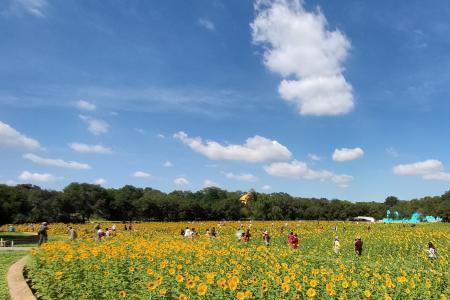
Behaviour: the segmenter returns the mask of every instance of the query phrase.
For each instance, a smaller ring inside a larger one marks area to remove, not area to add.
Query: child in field
[[[430,259],[434,259],[437,258],[437,251],[435,247],[432,243],[433,242],[429,242],[428,244],[428,248],[427,252]]]
[[[333,249],[336,255],[339,255],[340,251],[340,242],[338,238],[338,236],[336,236],[333,243]]]

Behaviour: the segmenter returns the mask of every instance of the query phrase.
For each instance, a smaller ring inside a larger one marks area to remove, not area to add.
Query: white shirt
[[[428,250],[428,254],[430,258],[435,258],[436,256],[436,252],[434,248],[429,248]]]

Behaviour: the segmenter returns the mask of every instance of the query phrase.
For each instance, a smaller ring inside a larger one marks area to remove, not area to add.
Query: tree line
[[[252,191],[254,199],[245,205],[240,202],[241,191],[228,191],[215,187],[209,187],[195,192],[178,190],[166,193],[150,188],[140,188],[129,185],[116,189],[105,189],[99,185],[84,183],[71,183],[61,191],[46,190],[32,184],[22,184],[14,186],[0,185],[0,224],[40,222],[84,222],[94,219],[137,221],[223,220],[253,219],[260,220],[291,220],[295,219],[310,220],[346,220],[359,216],[371,216],[377,219],[383,218],[387,209],[399,212],[400,217],[408,217],[415,212],[442,217],[446,221],[450,221],[450,190],[442,195],[404,201],[392,196],[386,198],[384,202],[353,202],[335,199],[294,197],[286,193],[257,193]]]

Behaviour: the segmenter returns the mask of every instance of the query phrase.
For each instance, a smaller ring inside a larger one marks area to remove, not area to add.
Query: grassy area
[[[6,299],[4,300],[10,299],[9,294],[6,278],[6,275],[8,270],[11,265],[22,257],[26,254],[26,251],[1,251],[0,254],[0,277],[1,275],[0,284],[0,299]]]
[[[26,247],[33,247],[37,245],[38,238],[37,235],[32,234],[28,233],[16,232],[0,232],[0,237],[1,239],[10,241],[13,240],[15,246]]]

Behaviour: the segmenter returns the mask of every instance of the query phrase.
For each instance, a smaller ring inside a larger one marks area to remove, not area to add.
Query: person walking
[[[340,247],[341,249],[339,238],[338,240],[338,236],[336,236],[333,243],[333,250],[337,256],[338,255],[340,254]]]
[[[354,248],[355,246],[355,253],[359,256],[363,255],[362,254],[363,248],[363,242],[361,238],[362,237],[357,237],[355,241]]]
[[[38,241],[38,247],[42,245],[42,244],[47,242],[48,238],[48,232],[47,234],[48,229],[47,222],[43,222],[41,225],[39,230],[38,231],[39,240]]]

